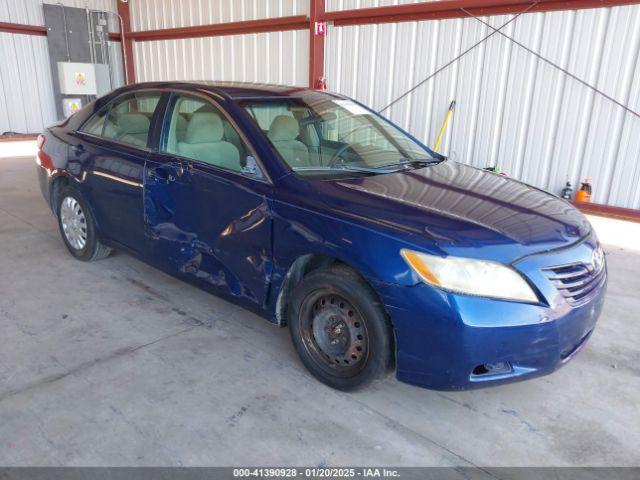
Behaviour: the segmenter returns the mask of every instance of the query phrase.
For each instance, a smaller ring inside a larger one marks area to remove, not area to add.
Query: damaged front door
[[[195,278],[200,282],[259,305],[264,302],[271,270],[271,219],[267,198],[270,188],[246,144],[223,112],[205,99],[193,96],[173,94],[159,152],[150,154],[145,165],[144,192],[145,229],[152,258],[167,268]]]

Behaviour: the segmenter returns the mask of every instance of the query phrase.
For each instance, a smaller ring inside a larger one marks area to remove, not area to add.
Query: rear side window
[[[111,106],[112,105],[108,104],[90,118],[88,122],[82,127],[81,131],[94,135],[98,136],[102,136],[105,120]]]
[[[186,95],[175,95],[169,126],[163,142],[163,151],[202,162],[232,171],[257,174],[251,169],[258,168],[253,157],[248,161],[254,163],[247,168],[248,147],[234,127],[220,110],[210,103],[203,99]]]
[[[115,140],[124,143],[140,147],[146,147],[152,118],[160,99],[160,92],[143,92],[127,95],[117,99],[94,115],[83,127],[81,131],[94,135]]]

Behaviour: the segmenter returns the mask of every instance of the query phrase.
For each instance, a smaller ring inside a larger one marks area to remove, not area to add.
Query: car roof
[[[161,82],[148,82],[129,85],[118,90],[123,91],[151,88],[173,88],[187,90],[200,91],[204,90],[221,95],[228,98],[233,99],[292,97],[323,96],[329,95],[342,98],[340,95],[311,89],[304,87],[254,83],[236,82],[200,81],[176,81],[172,82],[165,81]]]

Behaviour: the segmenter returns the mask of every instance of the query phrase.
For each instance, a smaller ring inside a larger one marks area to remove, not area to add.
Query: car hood
[[[351,217],[359,217],[404,232],[412,243],[427,247],[432,246],[447,254],[485,258],[511,262],[526,255],[568,246],[591,234],[591,226],[585,217],[569,203],[541,190],[510,178],[448,160],[439,164],[405,172],[323,182],[324,198],[334,211],[342,211]]]

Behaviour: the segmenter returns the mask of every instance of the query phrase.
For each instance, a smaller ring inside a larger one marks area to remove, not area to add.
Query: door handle
[[[164,184],[168,184],[175,181],[176,177],[165,167],[157,167],[151,170],[150,175],[153,179],[159,183]]]
[[[160,183],[167,184],[174,182],[184,173],[184,170],[181,163],[170,163],[156,167],[151,170],[151,175],[154,179]]]

